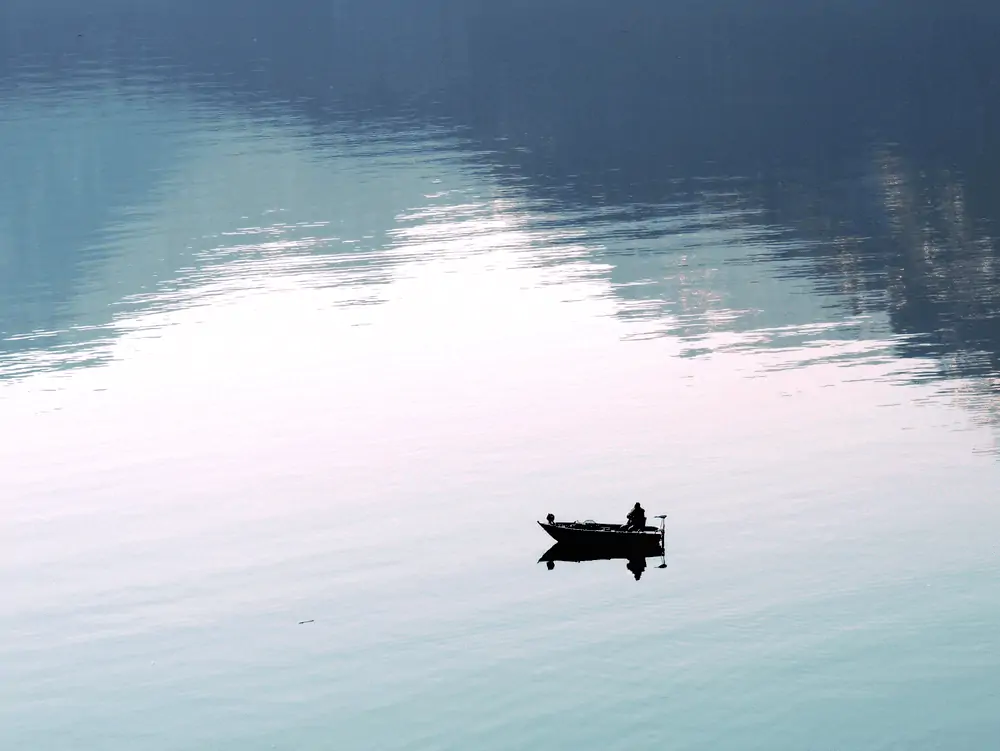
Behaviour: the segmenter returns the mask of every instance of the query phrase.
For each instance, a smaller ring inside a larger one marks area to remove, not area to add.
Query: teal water
[[[531,46],[545,23],[460,15],[450,3],[432,23],[416,13],[389,30],[345,2],[336,32],[359,42],[328,55],[357,55],[350,69],[309,59],[316,19],[277,24],[264,3],[222,22],[209,12],[194,21],[187,6],[99,4],[88,15],[12,2],[0,51],[0,488],[4,520],[0,567],[0,748],[112,751],[128,749],[989,749],[1000,743],[1000,585],[998,569],[998,283],[992,146],[967,135],[991,117],[988,97],[968,126],[955,114],[936,143],[872,115],[857,149],[808,122],[792,124],[762,169],[723,152],[708,160],[682,122],[659,147],[642,136],[652,103],[566,127],[559,117],[621,92],[614,62],[558,104],[535,99],[525,60],[559,80],[577,58]],[[621,519],[634,502],[668,516],[666,551],[635,580],[624,560],[539,564],[550,543],[536,518]],[[494,71],[479,33],[516,26],[522,58]],[[758,110],[726,147],[765,131],[773,124]],[[810,139],[838,157],[818,166],[802,156]],[[491,86],[495,111],[468,90]]]

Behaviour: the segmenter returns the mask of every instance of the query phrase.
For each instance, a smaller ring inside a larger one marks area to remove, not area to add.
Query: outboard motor
[[[549,524],[553,524],[555,522],[555,518],[553,514],[549,513],[546,517],[547,521]]]

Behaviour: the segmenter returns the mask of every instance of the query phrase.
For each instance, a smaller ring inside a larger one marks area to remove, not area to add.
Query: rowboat
[[[628,528],[624,525],[596,522],[592,520],[565,522],[557,522],[552,514],[548,514],[546,522],[537,522],[556,542],[563,542],[579,546],[603,547],[630,547],[636,545],[647,545],[651,542],[662,542],[666,515],[657,516],[661,521],[660,527],[646,526],[640,529]]]

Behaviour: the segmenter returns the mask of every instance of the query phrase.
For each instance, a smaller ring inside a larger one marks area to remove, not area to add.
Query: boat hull
[[[662,538],[662,532],[654,527],[647,527],[642,531],[632,530],[626,531],[619,525],[591,523],[550,523],[537,522],[557,542],[566,543],[578,546],[626,548],[637,546],[645,547],[654,544],[659,544]]]

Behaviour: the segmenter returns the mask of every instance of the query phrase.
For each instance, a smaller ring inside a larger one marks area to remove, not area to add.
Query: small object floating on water
[[[314,619],[308,619],[310,620],[306,620],[298,622],[298,625],[301,625],[315,622]]]

